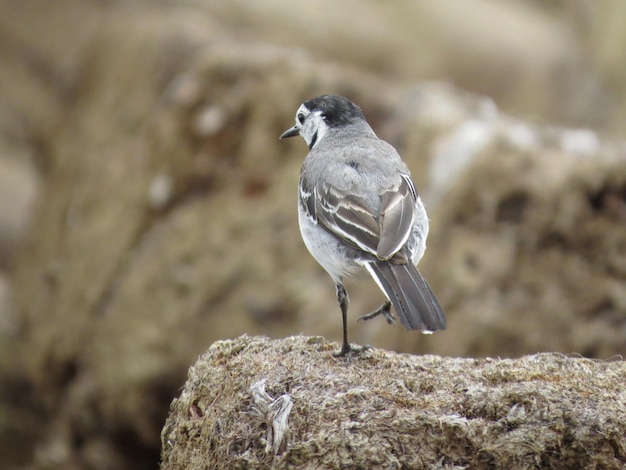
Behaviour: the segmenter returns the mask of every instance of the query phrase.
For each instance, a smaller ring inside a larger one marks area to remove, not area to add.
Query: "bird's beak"
[[[290,128],[280,135],[280,139],[296,136],[300,134],[300,129],[296,126],[292,126],[294,127]]]

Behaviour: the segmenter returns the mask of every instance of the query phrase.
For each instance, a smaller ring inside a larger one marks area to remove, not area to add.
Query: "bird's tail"
[[[426,281],[415,267],[410,262],[405,264],[394,264],[388,261],[375,261],[367,264],[368,270],[383,290],[395,309],[404,327],[409,330],[419,329],[424,332],[430,332],[446,328],[446,321],[442,310],[435,296]]]

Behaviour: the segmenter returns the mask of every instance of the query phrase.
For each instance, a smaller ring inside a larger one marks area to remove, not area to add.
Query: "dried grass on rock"
[[[626,378],[626,366],[623,361],[607,362],[544,353],[515,359],[468,359],[402,355],[375,349],[347,363],[331,356],[338,346],[319,337],[291,337],[281,340],[243,336],[233,340],[215,342],[190,370],[188,380],[179,398],[174,401],[162,434],[162,470],[195,469],[286,468],[439,468],[455,466],[461,468],[622,468],[626,463],[626,396],[622,388]],[[279,445],[271,441],[273,420],[258,411],[258,385],[261,381],[267,396],[293,402],[286,420],[288,426]]]

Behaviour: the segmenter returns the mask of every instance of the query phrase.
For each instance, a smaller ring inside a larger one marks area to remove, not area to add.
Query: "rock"
[[[282,340],[245,336],[215,343],[196,362],[179,397],[173,401],[162,435],[162,470],[201,468],[303,468],[478,468],[594,468],[617,469],[626,465],[626,396],[622,388],[626,378],[626,364],[622,361],[605,362],[550,353],[531,355],[516,359],[471,359],[405,355],[374,349],[348,362],[331,356],[340,346],[319,337],[289,337]],[[283,413],[269,412],[267,403],[274,403]],[[284,430],[277,445],[275,427]]]

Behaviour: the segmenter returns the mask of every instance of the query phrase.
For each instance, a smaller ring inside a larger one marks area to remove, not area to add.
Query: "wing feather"
[[[315,210],[318,221],[330,232],[336,236],[367,252],[375,255],[379,239],[379,226],[378,222],[363,200],[355,196],[348,195],[324,182],[320,187],[316,187]]]
[[[394,256],[406,243],[412,231],[415,219],[416,203],[417,196],[414,186],[408,176],[403,175],[402,181],[399,186],[382,194],[381,199],[380,234],[380,239],[377,248],[377,255],[379,259],[386,260]]]
[[[350,244],[382,260],[392,259],[400,263],[405,263],[408,259],[400,251],[410,236],[414,222],[417,193],[409,177],[404,175],[398,187],[389,190],[381,194],[380,213],[374,213],[362,198],[347,194],[325,182],[313,187],[303,173],[300,183],[300,201],[302,209],[313,219],[329,232]]]

